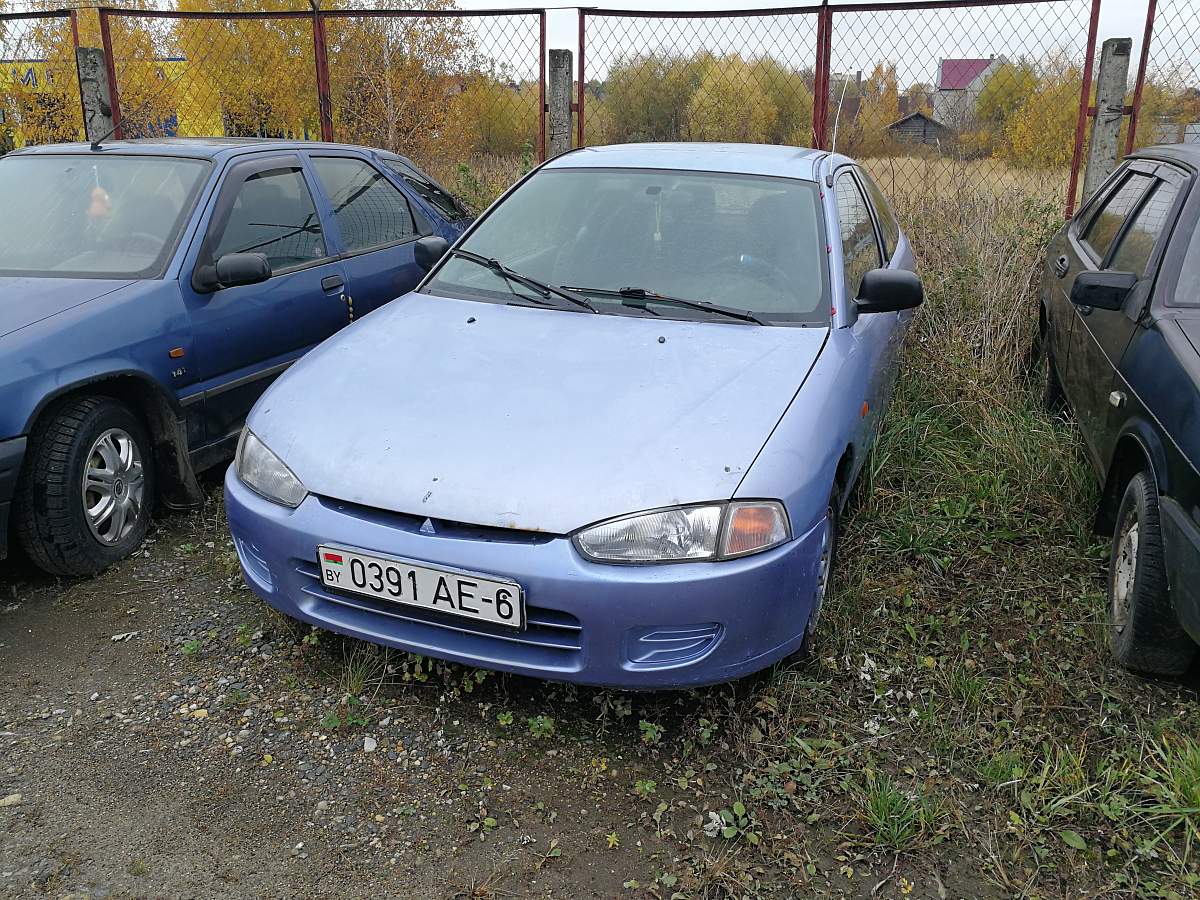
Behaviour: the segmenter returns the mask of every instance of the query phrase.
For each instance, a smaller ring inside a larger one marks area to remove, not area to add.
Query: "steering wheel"
[[[146,232],[132,231],[112,242],[126,252],[139,253],[145,253],[151,255],[157,254],[163,248],[163,238]]]
[[[767,277],[758,280],[768,280],[772,282],[778,287],[785,289],[791,288],[791,278],[779,267],[768,260],[748,254],[730,254],[719,259],[706,268],[710,270],[752,270],[747,273],[757,278],[756,272]]]

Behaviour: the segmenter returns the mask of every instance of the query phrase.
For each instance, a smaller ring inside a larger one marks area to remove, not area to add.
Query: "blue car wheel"
[[[16,527],[21,544],[34,563],[49,572],[65,576],[85,576],[95,574],[128,555],[140,545],[148,529],[154,494],[154,471],[149,438],[140,420],[117,399],[94,396],[70,399],[44,415],[32,433],[18,492]]]

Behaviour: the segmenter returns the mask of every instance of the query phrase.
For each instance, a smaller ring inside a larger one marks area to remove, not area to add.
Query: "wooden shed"
[[[909,114],[888,125],[889,132],[898,141],[936,145],[943,144],[953,139],[955,133],[952,129],[922,112],[918,111]]]

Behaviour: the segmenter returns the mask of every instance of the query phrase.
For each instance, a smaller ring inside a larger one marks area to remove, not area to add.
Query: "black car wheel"
[[[42,417],[31,435],[16,504],[16,527],[22,546],[35,564],[51,573],[66,576],[94,575],[139,547],[148,529],[154,494],[154,475],[150,441],[142,422],[120,402],[108,397],[85,397],[69,400]]]
[[[1170,599],[1164,560],[1157,487],[1152,475],[1140,471],[1128,483],[1120,505],[1112,542],[1108,590],[1111,637],[1114,656],[1123,665],[1136,671],[1166,675],[1179,675],[1188,669],[1196,650],[1195,646],[1179,624]]]
[[[1042,403],[1044,408],[1053,415],[1060,415],[1065,412],[1067,405],[1066,397],[1056,367],[1052,351],[1049,344],[1049,336],[1045,335],[1041,341],[1041,353],[1044,370],[1042,396]]]
[[[837,551],[840,528],[839,497],[836,493],[830,497],[826,512],[826,526],[823,536],[817,579],[810,607],[810,612],[805,628],[805,634],[800,648],[795,655],[801,658],[807,657],[811,651],[824,603],[831,585],[837,558]]]

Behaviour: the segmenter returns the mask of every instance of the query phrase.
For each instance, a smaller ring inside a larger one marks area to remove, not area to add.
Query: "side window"
[[[1081,238],[1098,260],[1103,260],[1114,238],[1152,181],[1149,176],[1133,173],[1110,196],[1091,221]]]
[[[310,192],[298,167],[283,167],[250,175],[240,186],[222,234],[213,251],[213,260],[228,253],[259,252],[266,254],[275,273],[325,258],[326,254],[322,230]]]
[[[401,178],[422,197],[450,219],[458,219],[466,216],[470,213],[451,193],[423,172],[400,157],[383,157],[382,163]]]
[[[340,230],[345,251],[353,253],[414,238],[417,232],[411,211],[403,194],[373,167],[358,159],[330,157],[314,157],[312,161],[324,190],[329,198]]]
[[[1177,188],[1169,183],[1160,181],[1138,211],[1117,247],[1108,268],[1121,271],[1130,271],[1140,275],[1144,273],[1156,244],[1166,225],[1177,195]]]
[[[836,197],[843,262],[846,296],[852,298],[856,296],[863,277],[866,272],[882,265],[878,243],[867,204],[853,178],[848,174],[842,174],[836,181]]]
[[[886,254],[888,259],[893,255],[899,238],[900,230],[898,223],[890,206],[877,184],[864,172],[859,172],[859,179],[865,188],[876,216],[884,241]]]

